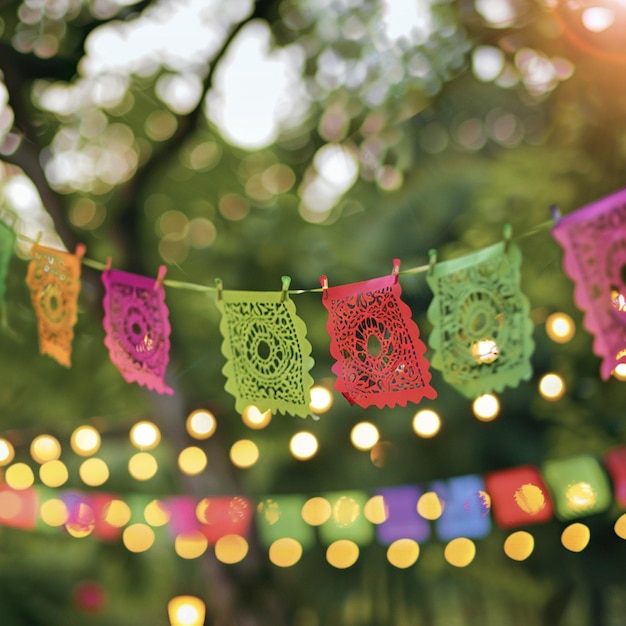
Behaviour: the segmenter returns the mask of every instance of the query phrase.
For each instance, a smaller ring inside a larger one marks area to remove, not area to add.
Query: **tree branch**
[[[157,173],[178,151],[189,137],[197,130],[203,118],[204,103],[208,92],[212,89],[216,68],[227,53],[231,44],[244,27],[255,19],[262,18],[266,19],[271,15],[276,3],[275,0],[258,0],[251,14],[235,26],[226,37],[220,49],[213,58],[203,82],[202,94],[196,107],[186,115],[179,117],[177,129],[169,139],[159,144],[147,161],[139,167],[131,180],[119,190],[118,200],[120,217],[116,235],[121,245],[127,268],[132,271],[142,272],[142,259],[138,256],[136,243],[139,239],[139,221],[141,212],[137,211],[138,200],[142,197],[149,183]]]

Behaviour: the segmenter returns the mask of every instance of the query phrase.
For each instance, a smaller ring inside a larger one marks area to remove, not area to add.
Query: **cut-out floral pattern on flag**
[[[218,290],[217,306],[222,315],[220,329],[223,339],[221,349],[226,361],[223,372],[226,378],[225,389],[236,398],[236,411],[242,413],[247,406],[254,405],[262,412],[269,410],[306,417],[310,414],[310,389],[314,381],[309,373],[314,364],[304,322],[297,316],[295,305],[288,295],[287,291],[290,279],[283,276],[283,290],[279,292],[259,292]]]
[[[86,249],[83,245],[77,246],[76,255],[34,244],[31,250],[31,260],[28,266],[26,281],[30,289],[31,301],[38,320],[38,330],[40,353],[50,356],[65,367],[70,367],[74,329],[77,319],[77,304],[80,288],[81,261]]]
[[[170,337],[169,311],[165,303],[165,295],[162,283],[165,268],[161,266],[158,279],[146,277],[117,270],[107,269],[101,274],[105,290],[103,302],[104,314],[105,344],[108,349],[111,360],[127,382],[135,382],[159,393],[172,395],[174,391],[165,384],[164,379],[169,359]]]
[[[574,300],[578,308],[584,312],[584,326],[594,337],[593,350],[602,360],[600,370],[601,377],[606,380],[619,363],[626,363],[626,188],[618,192],[583,207],[559,220],[553,229],[554,237],[564,250],[563,265],[564,271],[574,283]]]
[[[393,273],[389,276],[341,286],[328,287],[325,275],[320,279],[324,288],[322,301],[328,312],[327,330],[331,338],[330,351],[336,362],[331,369],[337,376],[335,387],[352,404],[356,404],[364,408],[373,405],[379,408],[398,405],[405,406],[408,401],[417,403],[425,397],[432,399],[436,397],[436,392],[430,385],[431,376],[428,363],[424,356],[425,345],[419,338],[419,329],[411,317],[411,310],[401,299],[401,289],[398,279],[396,263]]]
[[[434,351],[431,364],[443,373],[443,379],[465,396],[471,399],[490,391],[500,391],[506,386],[514,386],[532,376],[530,360],[534,347],[528,301],[520,290],[521,251],[512,242],[500,242],[477,252],[433,266],[427,280],[434,297],[428,309],[428,316],[434,327],[429,339],[429,345]]]

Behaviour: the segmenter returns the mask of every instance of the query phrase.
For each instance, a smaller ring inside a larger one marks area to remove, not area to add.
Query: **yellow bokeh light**
[[[318,447],[318,442],[316,437],[311,433],[306,431],[302,431],[297,433],[291,438],[289,446],[290,452],[296,459],[303,460],[307,460],[313,457],[317,453]]]
[[[303,551],[302,545],[296,540],[292,538],[286,537],[277,540],[272,543],[269,549],[269,558],[272,563],[279,567],[290,567],[296,564],[301,558]]]
[[[387,551],[387,558],[390,563],[396,567],[401,569],[405,569],[413,565],[418,560],[420,549],[418,543],[411,539],[399,539],[390,544]]]
[[[79,471],[79,476],[84,483],[89,486],[99,486],[105,483],[109,477],[109,470],[107,464],[102,459],[94,458],[86,459],[80,466]]]
[[[63,462],[59,460],[52,460],[54,461],[49,461],[42,464],[39,469],[39,476],[42,483],[49,487],[59,487],[67,482],[69,475],[67,468]]]
[[[248,543],[243,537],[233,534],[229,534],[218,539],[215,545],[215,557],[221,562],[227,564],[232,564],[237,563],[244,559],[248,552]]]
[[[232,463],[237,467],[245,469],[254,465],[257,461],[259,457],[259,451],[257,445],[253,442],[249,440],[239,440],[233,444],[230,450],[230,458]]]
[[[350,437],[353,445],[360,450],[370,450],[378,443],[380,435],[376,426],[369,422],[360,422],[353,427]]]
[[[615,378],[619,380],[626,380],[626,363],[618,363],[612,373]]]
[[[242,413],[242,420],[245,425],[252,429],[258,430],[264,428],[271,422],[272,414],[270,410],[262,412],[254,405],[248,405]]]
[[[446,546],[444,550],[444,559],[450,564],[456,567],[465,567],[471,563],[475,557],[476,551],[475,544],[469,539],[463,537],[459,537],[450,541]]]
[[[131,443],[140,450],[150,450],[154,448],[159,444],[161,435],[157,426],[151,422],[147,421],[140,421],[131,428],[130,435]]]
[[[194,532],[186,534],[180,534],[176,536],[174,545],[175,551],[181,558],[190,559],[194,559],[199,557],[204,554],[208,546],[208,541],[205,535],[199,532]]]
[[[333,403],[333,397],[331,391],[324,386],[320,385],[316,385],[311,388],[310,393],[310,409],[316,413],[323,413],[329,410]]]
[[[65,529],[72,537],[79,538],[83,538],[88,536],[94,531],[96,518],[93,508],[85,502],[81,502],[72,506],[68,516],[68,520],[65,525]]]
[[[328,521],[332,513],[332,508],[328,500],[322,497],[314,497],[310,499],[303,505],[301,514],[304,521],[313,526],[318,526]]]
[[[514,493],[514,499],[519,508],[527,514],[534,515],[541,511],[545,507],[546,501],[545,495],[540,487],[531,483],[527,483],[520,486]]]
[[[435,411],[428,409],[424,409],[417,412],[414,416],[412,423],[413,430],[419,437],[428,438],[435,436],[439,431],[441,427],[441,418]]]
[[[59,442],[56,438],[49,435],[40,435],[31,442],[30,453],[32,457],[36,462],[41,463],[58,459],[61,454],[61,446]]]
[[[420,496],[417,505],[417,511],[422,518],[429,520],[436,520],[443,514],[443,503],[439,497],[435,492],[426,492]]]
[[[52,527],[58,527],[64,525],[67,521],[68,517],[68,513],[66,505],[62,500],[54,498],[41,503],[40,512],[40,516],[43,522]]]
[[[357,544],[349,540],[342,539],[334,542],[329,545],[326,552],[326,558],[329,564],[338,569],[343,569],[351,567],[358,559],[359,555],[359,548]]]
[[[588,527],[581,523],[573,523],[565,528],[562,533],[561,538],[562,545],[567,549],[573,552],[580,552],[586,548],[590,539],[590,531]]]
[[[557,343],[565,343],[571,340],[575,333],[575,324],[573,320],[569,315],[560,312],[549,315],[545,323],[546,333],[550,339]]]
[[[217,425],[215,417],[210,411],[203,409],[199,409],[190,413],[186,421],[186,429],[189,435],[195,439],[202,440],[210,438],[215,432]]]
[[[617,536],[622,539],[626,539],[626,512],[617,519],[614,525],[614,530]]]
[[[204,451],[198,447],[190,446],[181,451],[178,457],[178,466],[183,473],[187,475],[196,475],[201,473],[207,466],[207,457]]]
[[[144,508],[144,519],[150,526],[157,527],[163,526],[169,522],[170,514],[165,504],[158,500],[153,500]]]
[[[494,362],[499,356],[499,349],[497,344],[492,338],[486,338],[472,344],[471,353],[472,351],[472,356],[479,364],[489,364]]]
[[[168,613],[171,626],[203,626],[205,622],[206,607],[203,601],[196,597],[192,596],[179,596],[171,599],[168,603]]]
[[[476,418],[482,421],[490,421],[494,419],[498,416],[500,409],[500,404],[498,398],[492,394],[483,394],[475,399],[472,405],[473,412]]]
[[[0,438],[0,467],[9,464],[13,459],[15,454],[13,445],[7,440],[3,438]]]
[[[365,505],[363,510],[364,516],[370,523],[379,525],[388,519],[388,510],[386,504],[382,495],[375,495],[368,500]]]
[[[565,382],[559,375],[552,373],[544,375],[540,380],[539,385],[539,392],[544,399],[552,401],[555,401],[561,398],[565,392]]]
[[[356,521],[359,516],[361,511],[361,507],[353,498],[345,496],[341,496],[335,503],[332,509],[332,516],[337,525],[344,528],[352,525]]]
[[[509,535],[505,540],[503,548],[506,555],[513,560],[520,561],[526,560],[532,553],[534,549],[534,536],[525,531],[517,531]]]
[[[34,482],[34,474],[31,468],[24,463],[19,462],[9,466],[6,470],[4,479],[7,485],[12,488],[18,490],[22,490],[30,488]]]
[[[158,464],[154,456],[146,452],[140,452],[133,455],[129,461],[128,466],[129,473],[135,480],[146,481],[152,478],[158,472]]]
[[[572,511],[581,512],[595,505],[597,500],[595,491],[589,483],[582,481],[569,484],[565,493],[568,506]]]
[[[74,430],[71,436],[70,443],[73,451],[80,456],[88,456],[97,452],[101,444],[101,438],[99,432],[94,428],[90,426],[80,426]]]
[[[119,499],[113,499],[103,508],[103,520],[113,527],[120,528],[128,524],[131,518],[131,510],[127,503]]]
[[[122,534],[122,539],[125,546],[128,550],[135,553],[144,552],[148,550],[154,544],[155,538],[154,532],[150,526],[143,524],[137,523],[126,527]]]

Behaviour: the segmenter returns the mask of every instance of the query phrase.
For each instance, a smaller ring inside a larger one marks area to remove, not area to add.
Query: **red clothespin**
[[[323,297],[326,298],[328,294],[327,295],[328,285],[328,281],[327,276],[323,275],[320,277],[320,281],[323,291]]]

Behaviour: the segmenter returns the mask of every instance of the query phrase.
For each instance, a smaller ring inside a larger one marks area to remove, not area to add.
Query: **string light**
[[[473,412],[477,419],[484,421],[490,421],[494,419],[498,416],[500,409],[500,404],[498,398],[492,394],[483,394],[475,399],[472,405]]]
[[[91,458],[84,461],[79,468],[79,474],[82,481],[89,486],[99,486],[105,483],[109,477],[109,470],[107,464],[101,459],[95,458]]]
[[[146,452],[140,452],[133,455],[130,459],[128,465],[128,469],[130,474],[135,480],[146,481],[152,478],[156,473],[158,469],[158,464],[155,458],[150,454]]]
[[[353,427],[350,437],[352,443],[357,449],[366,451],[374,447],[378,441],[380,436],[378,430],[375,425],[369,422],[360,422]]]
[[[239,468],[248,468],[254,465],[257,461],[259,457],[259,450],[255,443],[249,440],[239,440],[233,444],[230,450],[230,458],[232,463]]]
[[[32,442],[30,448],[30,453],[32,457],[36,462],[41,463],[58,459],[61,453],[61,446],[58,440],[54,437],[44,434],[36,437]]]
[[[15,453],[13,445],[7,440],[3,438],[0,438],[0,467],[8,464],[14,459]]]
[[[201,448],[194,446],[190,446],[181,451],[178,457],[178,465],[180,470],[187,475],[198,475],[206,468],[208,460],[206,454]]]
[[[545,399],[551,401],[555,401],[561,398],[565,393],[565,381],[557,374],[551,373],[543,376],[539,383],[539,394]]]
[[[204,602],[200,599],[194,596],[185,595],[172,598],[168,603],[168,614],[171,626],[202,626],[205,621],[206,608]]]
[[[130,435],[131,443],[140,450],[150,450],[154,448],[159,444],[161,435],[157,426],[151,422],[147,421],[140,421],[131,428]]]
[[[549,338],[558,343],[566,343],[572,339],[575,333],[575,324],[572,318],[567,314],[559,312],[549,315],[545,323],[546,332]]]
[[[73,431],[70,440],[70,444],[74,452],[81,456],[88,456],[97,452],[101,444],[101,437],[98,431],[93,426],[80,426]]]
[[[290,441],[289,448],[292,455],[299,460],[307,460],[313,457],[317,453],[318,447],[318,442],[316,437],[312,433],[305,431],[301,431],[293,436]]]
[[[310,393],[311,400],[309,405],[311,410],[316,413],[322,413],[326,412],[331,408],[333,401],[332,393],[324,386],[320,385],[316,385],[311,388]]]
[[[441,427],[441,418],[436,412],[430,409],[424,409],[419,411],[415,414],[412,422],[412,426],[415,433],[422,438],[430,438],[435,436],[439,431]]]
[[[191,437],[201,440],[207,439],[212,436],[216,429],[217,424],[214,416],[210,411],[203,409],[197,409],[189,414],[186,421],[186,430]]]
[[[257,430],[264,428],[271,422],[272,414],[270,410],[262,412],[254,405],[249,405],[242,414],[242,420],[247,427]]]

